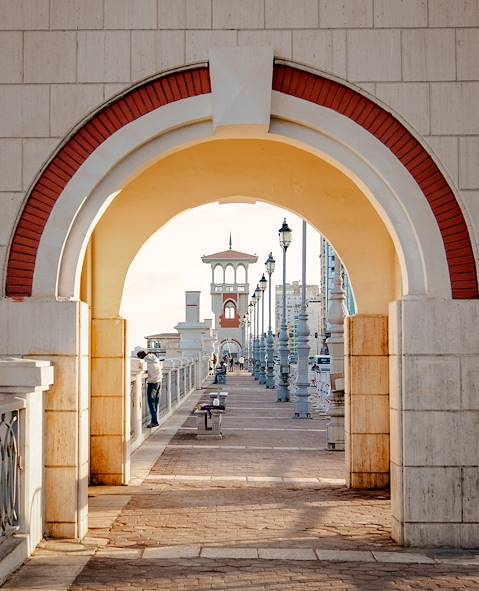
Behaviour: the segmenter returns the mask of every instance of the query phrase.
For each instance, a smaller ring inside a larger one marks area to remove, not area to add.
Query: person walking
[[[244,357],[242,354],[239,358],[239,369],[242,370],[244,369]]]
[[[147,363],[147,400],[151,418],[150,424],[147,425],[148,428],[153,428],[159,426],[157,414],[158,410],[162,377],[162,371],[160,361],[156,355],[142,350],[137,353],[138,357]]]

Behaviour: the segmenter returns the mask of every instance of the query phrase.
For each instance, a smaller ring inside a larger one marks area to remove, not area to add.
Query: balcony
[[[219,284],[211,283],[211,294],[218,293],[248,293],[248,284],[243,283],[225,284]]]

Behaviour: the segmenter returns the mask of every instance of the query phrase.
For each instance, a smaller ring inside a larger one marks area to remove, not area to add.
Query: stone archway
[[[50,510],[52,532],[70,537],[81,536],[85,526],[85,444],[82,434],[88,381],[85,377],[85,365],[88,361],[88,309],[79,301],[82,265],[89,240],[99,220],[125,186],[164,157],[213,141],[264,141],[303,150],[340,171],[361,192],[394,244],[402,285],[390,309],[390,347],[384,348],[384,319],[377,331],[370,329],[376,322],[372,309],[350,329],[350,393],[360,396],[381,395],[364,375],[378,365],[392,368],[386,389],[391,395],[391,466],[395,539],[405,543],[428,543],[435,539],[474,540],[476,535],[455,509],[467,502],[467,490],[457,490],[456,482],[473,468],[473,460],[460,454],[463,439],[457,440],[452,466],[441,442],[410,440],[415,432],[431,438],[431,420],[443,421],[446,431],[451,410],[459,412],[461,437],[473,434],[476,414],[450,400],[438,377],[438,355],[447,356],[458,388],[468,375],[467,360],[479,355],[477,338],[462,327],[479,316],[476,266],[466,221],[452,188],[417,138],[397,118],[357,90],[326,77],[279,63],[272,68],[272,54],[253,50],[232,75],[227,66],[237,62],[228,51],[212,56],[212,94],[207,66],[150,80],[106,105],[71,136],[40,175],[29,195],[12,238],[6,282],[5,308],[13,333],[41,312],[53,331],[49,340],[39,333],[25,339],[13,353],[55,356],[63,368],[62,380],[51,397],[53,440],[69,420],[79,427],[68,462],[69,491],[76,490],[72,500]],[[124,323],[107,309],[96,316],[95,366],[124,368]],[[94,367],[92,386],[108,396],[125,390],[123,372],[115,372],[116,381],[102,381]],[[435,513],[425,500],[412,506],[409,496],[427,491],[432,482],[437,486],[439,511]],[[111,439],[98,451],[107,467],[118,462]],[[357,440],[374,457],[373,432]],[[128,479],[127,461],[122,454],[120,471],[104,475]],[[56,471],[46,471],[50,486],[55,485]],[[424,402],[424,394],[439,389],[439,395]],[[123,434],[114,433],[116,444],[125,445]],[[75,388],[75,395],[66,403],[68,389]],[[455,506],[447,502],[453,488]],[[123,257],[127,268],[131,251]],[[446,318],[446,327],[437,321]]]

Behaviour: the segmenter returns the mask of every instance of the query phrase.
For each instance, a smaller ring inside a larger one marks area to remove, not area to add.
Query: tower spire
[[[229,244],[229,250],[233,249],[232,248],[232,235],[230,231]]]

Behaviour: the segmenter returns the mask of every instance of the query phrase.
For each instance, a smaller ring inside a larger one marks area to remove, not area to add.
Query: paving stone
[[[258,548],[258,555],[260,559],[275,560],[316,560],[317,558],[313,549],[309,548]]]
[[[101,557],[108,557],[126,559],[139,559],[141,555],[141,550],[137,549],[119,548],[109,547],[101,548],[97,551],[96,556]]]
[[[193,545],[191,546],[170,546],[145,548],[143,555],[143,559],[160,558],[192,558],[200,556],[201,545]]]
[[[403,563],[433,564],[435,561],[424,554],[404,552],[379,552],[373,551],[373,555],[378,562]]]
[[[255,548],[222,548],[203,548],[201,551],[201,557],[207,558],[236,559],[254,559],[258,558],[258,550]]]
[[[317,556],[319,560],[329,561],[354,562],[376,562],[372,552],[360,551],[334,550],[326,550],[316,549],[315,551]]]

